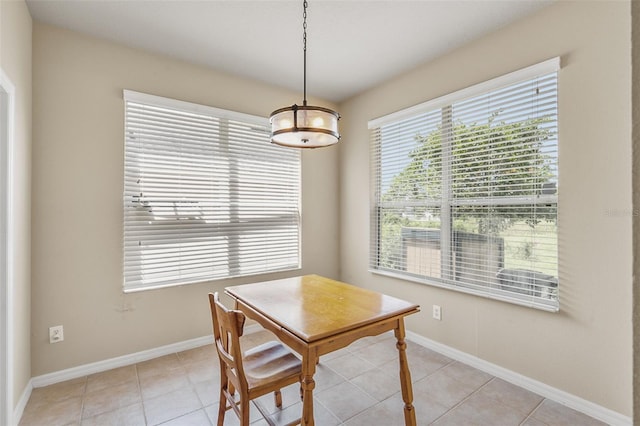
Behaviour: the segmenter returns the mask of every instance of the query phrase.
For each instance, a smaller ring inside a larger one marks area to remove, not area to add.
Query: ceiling
[[[301,92],[302,88],[302,0],[199,0],[148,1],[136,0],[26,0],[32,17],[36,20],[116,42]],[[548,5],[556,0],[439,0],[308,0],[307,95],[339,102],[519,19]]]

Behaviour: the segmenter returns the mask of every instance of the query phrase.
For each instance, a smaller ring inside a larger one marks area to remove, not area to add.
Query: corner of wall
[[[9,182],[8,217],[11,234],[9,252],[9,296],[13,314],[8,323],[11,328],[7,333],[10,339],[7,357],[11,364],[8,387],[8,414],[9,419],[16,413],[20,412],[21,396],[30,393],[31,360],[31,190],[32,102],[32,44],[33,22],[25,0],[11,1],[0,1],[0,65],[15,88],[12,147],[9,160],[12,166]]]

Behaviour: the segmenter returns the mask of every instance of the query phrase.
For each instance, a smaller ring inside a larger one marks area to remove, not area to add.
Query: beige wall
[[[31,376],[30,355],[30,277],[31,223],[30,219],[31,193],[32,77],[32,20],[24,0],[18,1],[0,1],[0,66],[15,87],[15,121],[14,134],[12,206],[14,246],[10,248],[13,258],[13,331],[13,340],[10,344],[13,360],[13,404],[10,409],[14,409]]]
[[[316,272],[342,279],[421,302],[424,312],[409,319],[408,329],[627,415],[632,414],[631,317],[631,214],[607,215],[607,211],[632,212],[631,193],[630,19],[628,2],[563,2],[417,69],[341,105],[343,138],[338,169],[337,149],[309,151],[303,155],[303,273]],[[0,2],[1,31],[0,64],[20,90],[16,160],[20,170],[16,206],[17,261],[15,398],[22,392],[29,377],[208,334],[209,330],[205,293],[249,279],[196,285],[125,295],[121,293],[122,89],[126,88],[259,115],[298,100],[300,95],[34,23],[33,220],[33,301],[29,307],[29,263],[30,123],[31,21],[23,2]],[[369,221],[368,174],[368,120],[557,55],[562,56],[563,68],[560,73],[560,164],[561,313],[551,314],[370,274],[367,270]],[[47,328],[59,324],[65,325],[65,343],[48,345]],[[443,306],[443,322],[429,319],[431,303]],[[32,351],[28,338],[31,309]],[[32,352],[32,375],[28,366]]]
[[[340,149],[341,195],[341,279],[421,303],[423,312],[408,319],[409,330],[598,404],[627,416],[632,415],[632,336],[631,323],[632,265],[631,143],[630,2],[560,2],[526,19],[481,39],[350,100],[341,106],[344,140]],[[369,161],[367,121],[555,56],[562,56],[562,68],[559,74],[560,191],[559,206],[560,282],[561,311],[554,314],[367,273],[369,231]],[[442,322],[430,318],[431,304],[442,305]]]
[[[102,41],[35,22],[33,37],[34,94],[33,165],[33,243],[32,372],[35,376],[210,334],[207,291],[222,290],[225,286],[255,280],[280,278],[285,274],[274,274],[230,281],[222,281],[128,294],[122,293],[123,88],[263,116],[280,106],[293,104],[300,95],[265,85]],[[338,275],[338,199],[337,148],[303,153],[303,273],[315,272],[333,277]],[[64,324],[65,342],[48,344],[48,326]]]

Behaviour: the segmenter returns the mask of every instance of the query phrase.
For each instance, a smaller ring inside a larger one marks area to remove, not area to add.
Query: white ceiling
[[[302,0],[200,0],[147,1],[137,0],[26,0],[33,19],[87,34],[298,91],[302,92]],[[339,102],[384,81],[549,5],[555,0],[445,0],[441,1],[427,0],[308,0],[308,50],[307,89],[308,95]]]

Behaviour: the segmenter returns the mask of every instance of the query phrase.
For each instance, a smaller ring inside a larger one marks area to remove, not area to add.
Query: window
[[[300,151],[281,148],[269,142],[268,119],[129,91],[124,91],[125,110],[124,243],[124,291],[132,291],[300,268]]]
[[[371,133],[372,189],[370,268],[374,272],[553,311],[558,310],[557,198],[558,194],[557,81],[559,57],[551,60],[369,122]]]

